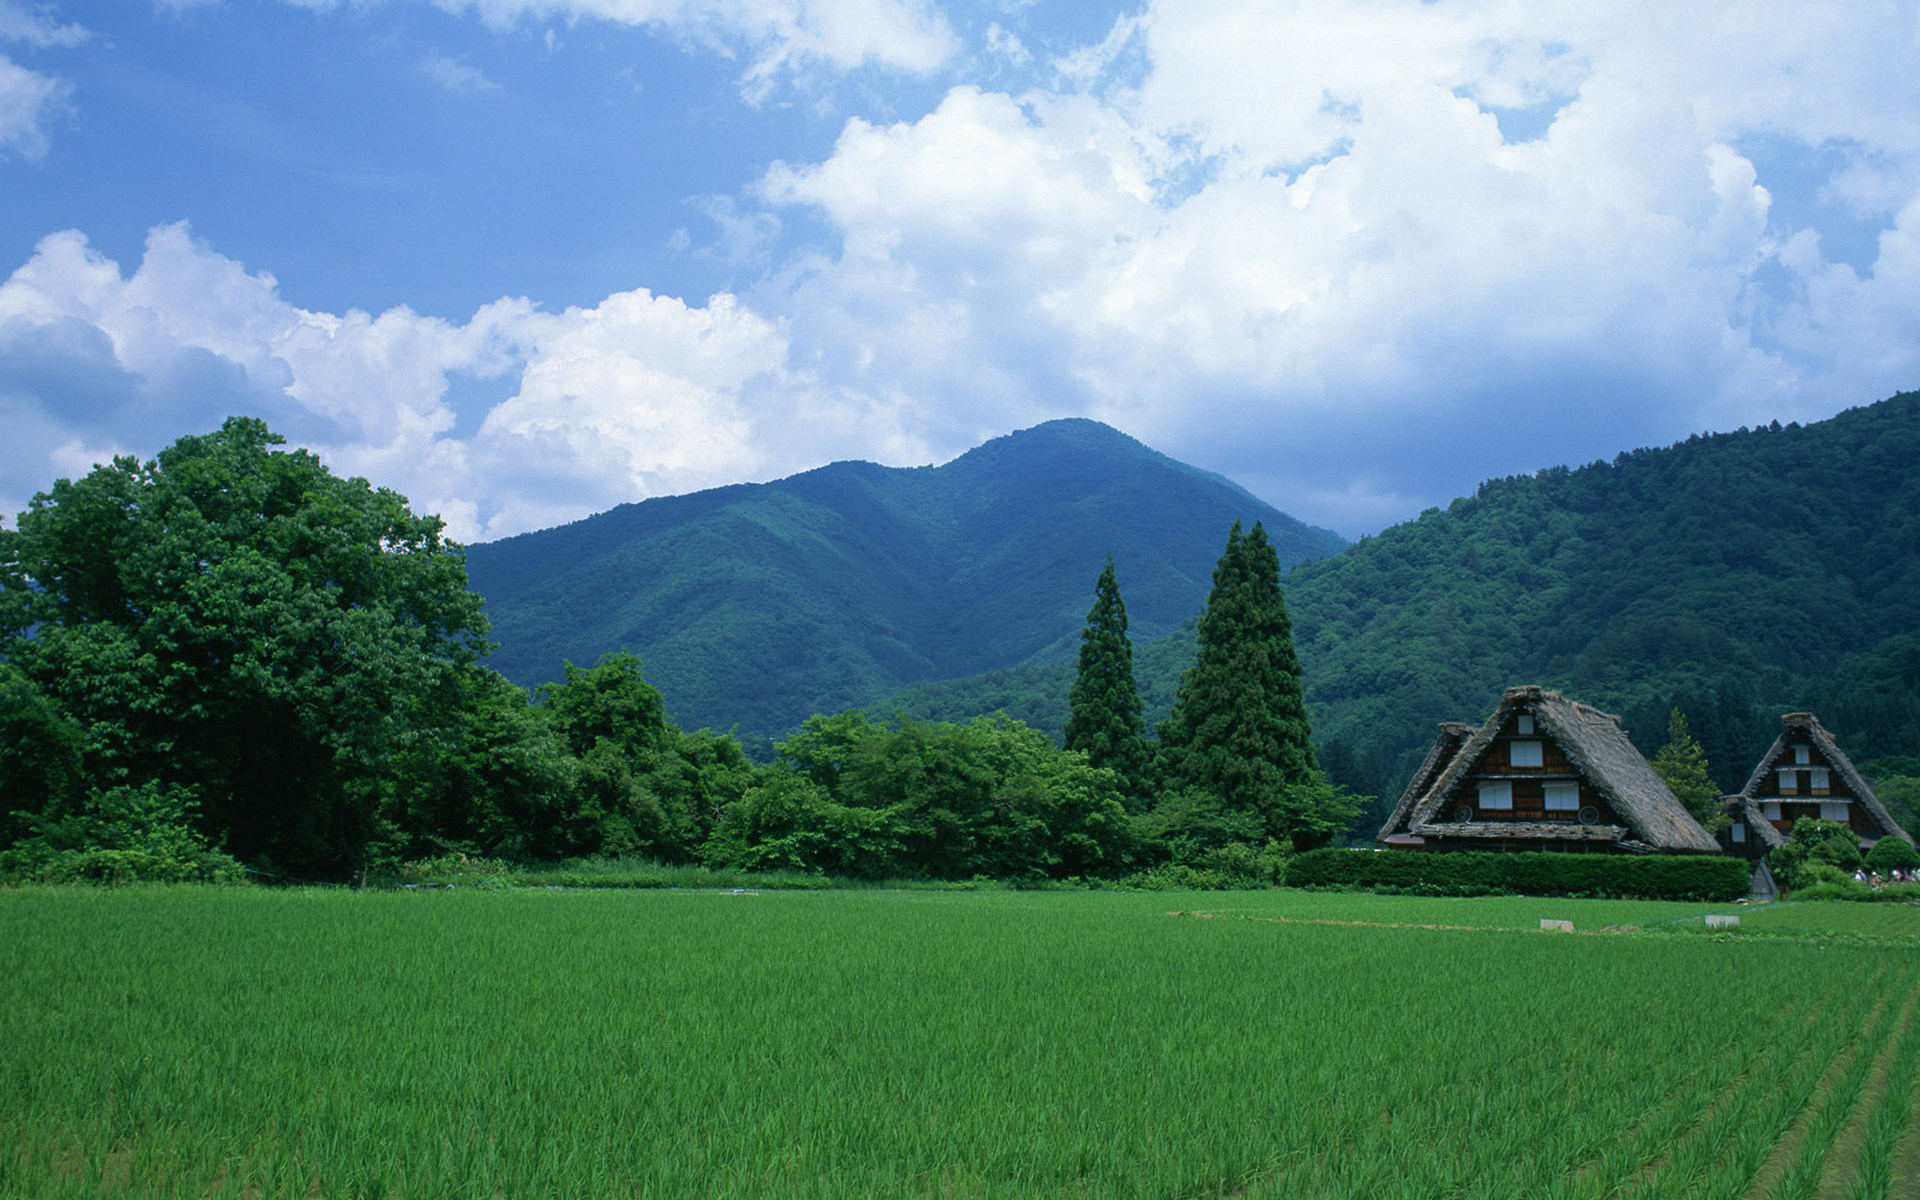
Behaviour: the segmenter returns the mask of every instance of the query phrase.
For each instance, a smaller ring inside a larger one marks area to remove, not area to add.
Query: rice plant
[[[1877,1200],[1911,1121],[1917,1039],[1905,1005],[1920,971],[1897,928],[1887,947],[1809,937],[1554,936],[1537,931],[1541,915],[1650,929],[1686,911],[1540,908],[1540,902],[1254,894],[608,891],[318,892],[184,889],[0,892],[0,1196],[1119,1197],[1741,1196],[1791,1129],[1842,1128],[1880,1045],[1891,1046],[1848,1186]],[[1795,1142],[1797,1181],[1830,1159],[1808,1135]]]

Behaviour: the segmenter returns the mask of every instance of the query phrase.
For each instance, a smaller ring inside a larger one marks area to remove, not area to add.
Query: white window
[[[1816,794],[1828,791],[1830,786],[1828,768],[1813,768],[1810,772],[1812,789]]]
[[[1478,785],[1479,806],[1483,809],[1499,809],[1512,810],[1512,786],[1510,782],[1485,781]]]
[[[1796,745],[1794,748],[1795,757],[1794,762],[1799,765],[1807,765],[1810,761],[1810,748],[1805,745]]]
[[[1778,790],[1783,794],[1795,794],[1797,790],[1796,773],[1794,769],[1790,767],[1778,768],[1777,774],[1778,778]]]
[[[1522,713],[1517,716],[1516,731],[1521,734],[1531,734],[1535,732],[1532,714]]]
[[[1781,804],[1776,801],[1762,802],[1762,813],[1764,818],[1770,821],[1781,820]]]
[[[1543,763],[1543,744],[1538,741],[1527,741],[1515,740],[1510,743],[1510,764],[1514,767],[1541,767]]]
[[[1846,823],[1849,818],[1849,806],[1846,802],[1823,801],[1820,806],[1821,819]]]
[[[1576,811],[1579,806],[1579,784],[1574,781],[1549,781],[1544,784],[1545,808],[1549,811]]]

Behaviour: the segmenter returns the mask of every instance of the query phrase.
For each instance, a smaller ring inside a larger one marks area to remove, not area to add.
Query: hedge
[[[1640,856],[1538,852],[1420,852],[1324,849],[1302,854],[1287,866],[1286,884],[1304,888],[1344,888],[1452,896],[1507,894],[1725,902],[1747,896],[1751,869],[1740,859],[1715,856]]]

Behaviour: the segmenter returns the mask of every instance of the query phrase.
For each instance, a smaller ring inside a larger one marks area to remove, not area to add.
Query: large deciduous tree
[[[1198,624],[1196,664],[1183,676],[1172,712],[1159,729],[1164,783],[1176,806],[1190,809],[1194,818],[1233,840],[1262,837],[1312,844],[1342,830],[1356,810],[1354,799],[1328,783],[1316,762],[1290,623],[1280,588],[1278,558],[1261,524],[1246,533],[1236,521],[1215,569],[1206,608]]]
[[[195,797],[206,830],[239,857],[297,877],[341,878],[361,868],[380,833],[398,756],[423,732],[444,723],[460,706],[458,676],[486,647],[481,601],[467,589],[463,551],[444,538],[439,518],[412,514],[403,496],[334,475],[312,453],[276,449],[285,441],[257,419],[231,418],[215,433],[181,439],[147,463],[125,456],[35,497],[13,531],[0,531],[0,652],[87,731],[89,780],[95,788],[158,787]]]
[[[1110,555],[1096,583],[1096,598],[1083,630],[1077,674],[1069,695],[1071,713],[1064,730],[1064,747],[1085,753],[1091,766],[1115,770],[1133,799],[1142,795],[1147,752],[1143,736],[1143,705],[1136,683],[1126,610],[1116,580],[1113,561]]]

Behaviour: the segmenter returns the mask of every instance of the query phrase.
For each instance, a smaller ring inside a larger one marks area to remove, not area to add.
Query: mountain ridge
[[[616,648],[637,652],[683,725],[736,726],[749,739],[778,736],[809,715],[873,703],[909,684],[1070,654],[1102,562],[1114,553],[1137,627],[1147,636],[1172,630],[1202,607],[1213,564],[1231,521],[1262,522],[1288,565],[1337,552],[1347,544],[1336,534],[1305,525],[1223,478],[1179,462],[1098,421],[1070,417],[994,438],[942,465],[898,468],[857,461],[835,462],[779,480],[641,501],[559,527],[467,547],[470,583],[486,600],[500,646],[491,664],[524,686],[559,677],[564,660],[583,665]]]

